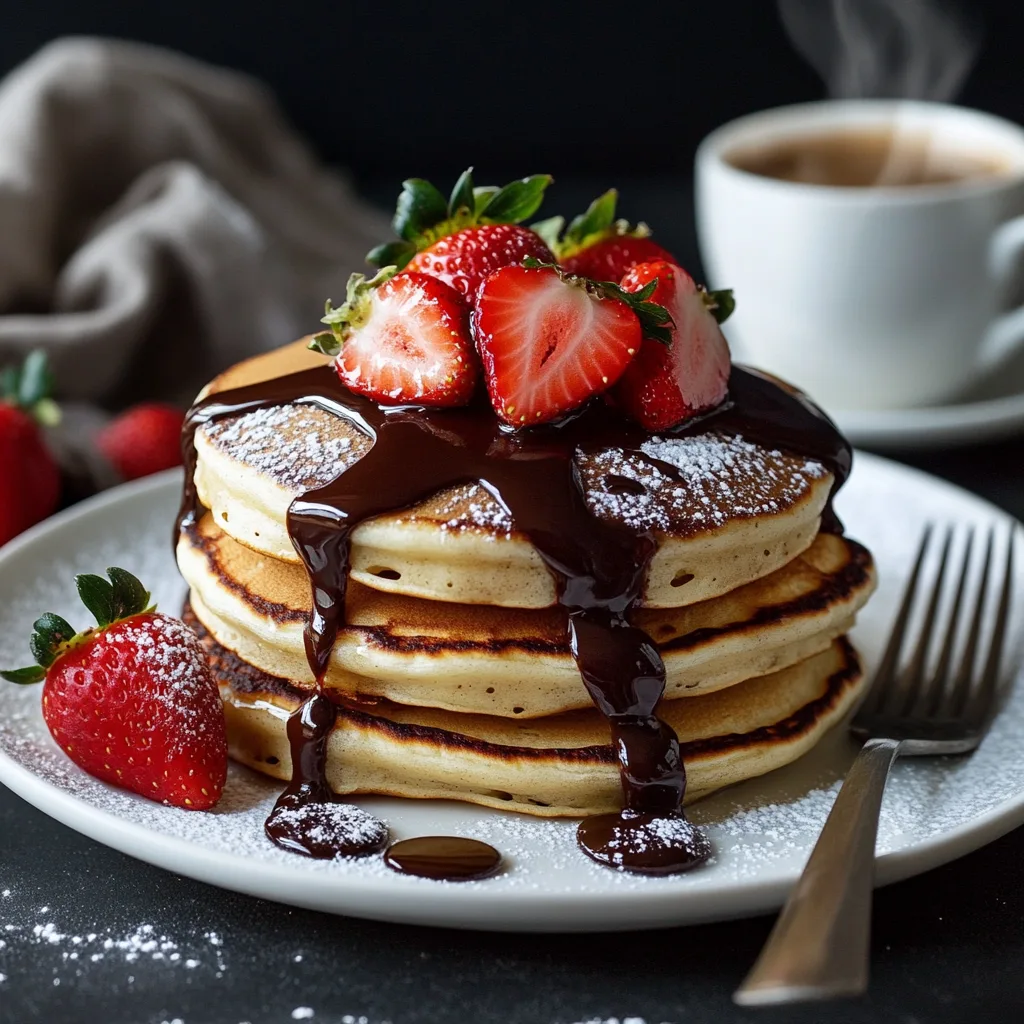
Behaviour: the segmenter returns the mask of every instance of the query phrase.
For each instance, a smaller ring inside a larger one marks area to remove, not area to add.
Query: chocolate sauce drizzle
[[[517,431],[505,429],[487,404],[444,410],[380,406],[345,389],[330,364],[214,395],[196,403],[187,417],[183,439],[187,481],[177,528],[196,521],[194,432],[205,423],[271,406],[308,403],[342,417],[373,440],[371,451],[327,485],[296,497],[288,510],[288,532],[310,578],[314,606],[305,633],[306,651],[318,691],[297,713],[305,725],[289,729],[294,769],[293,780],[278,805],[333,798],[323,775],[323,749],[334,720],[321,686],[344,613],[351,533],[364,520],[411,507],[450,486],[478,483],[505,509],[516,528],[527,536],[556,579],[558,603],[565,611],[571,649],[588,694],[608,720],[619,760],[624,800],[622,813],[583,821],[577,836],[582,849],[595,860],[625,870],[659,874],[688,869],[708,858],[711,846],[699,831],[684,824],[685,771],[675,732],[655,714],[665,686],[665,669],[654,640],[629,622],[629,613],[640,601],[648,564],[658,545],[653,532],[597,518],[588,510],[574,454],[616,448],[636,454],[677,478],[676,468],[644,455],[639,446],[651,436],[598,399],[561,422]],[[727,401],[707,415],[661,434],[668,437],[722,430],[770,448],[782,448],[821,463],[835,475],[832,490],[821,528],[841,533],[830,499],[850,474],[851,448],[831,421],[805,397],[760,372],[733,367]]]

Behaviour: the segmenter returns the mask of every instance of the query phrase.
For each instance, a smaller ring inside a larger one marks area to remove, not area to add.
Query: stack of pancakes
[[[338,793],[371,792],[423,798],[451,798],[538,815],[575,816],[616,810],[622,805],[618,765],[606,722],[590,702],[572,658],[552,575],[497,502],[478,485],[450,489],[417,506],[363,523],[354,530],[345,620],[324,683],[342,709],[329,743],[328,780]],[[595,514],[653,530],[658,543],[635,622],[659,644],[668,682],[659,714],[680,736],[689,779],[688,800],[779,767],[805,753],[857,698],[862,679],[859,662],[845,635],[875,585],[871,555],[853,540],[818,531],[833,479],[820,464],[717,433],[685,438],[651,438],[643,458],[613,450],[578,457],[588,503]],[[287,509],[294,496],[327,483],[368,451],[371,441],[347,422],[310,405],[288,405],[226,418],[197,430],[195,484],[206,514],[179,537],[178,564],[191,590],[186,614],[204,641],[225,703],[231,752],[237,760],[283,780],[292,777],[286,721],[315,687],[304,653],[303,630],[311,604],[309,581],[287,535]],[[214,381],[209,390],[224,390],[324,363],[299,343],[237,366]]]

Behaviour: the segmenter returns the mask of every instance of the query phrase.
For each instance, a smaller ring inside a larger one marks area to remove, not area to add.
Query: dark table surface
[[[860,1000],[756,1012],[733,1007],[729,997],[768,934],[771,918],[656,932],[601,936],[494,935],[386,925],[295,910],[201,885],[120,855],[59,825],[0,786],[0,976],[0,1024],[242,1024],[279,1024],[306,1019],[318,1024],[414,1024],[449,1021],[555,1024],[637,1018],[645,1022],[792,1022],[802,1024],[1016,1022],[1024,1019],[1024,829],[949,865],[876,894],[870,995]],[[905,457],[904,461],[962,485],[1024,519],[1023,440]],[[643,198],[643,215],[658,210],[659,239],[695,265],[689,184],[637,181],[628,193]],[[574,182],[563,193],[570,210],[580,206],[606,183]],[[370,196],[388,198],[394,182],[366,182]],[[623,211],[636,219],[642,213],[627,202]]]

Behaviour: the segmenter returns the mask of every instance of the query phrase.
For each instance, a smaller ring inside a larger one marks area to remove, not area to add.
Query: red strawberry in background
[[[323,321],[332,329],[316,336],[309,347],[336,357],[335,364],[342,382],[351,390],[383,403],[447,406],[463,405],[471,398],[477,379],[477,362],[469,332],[466,307],[458,293],[435,277],[409,272],[394,275],[393,267],[384,269],[368,282],[361,273],[351,275],[346,302],[335,310],[329,302]]]
[[[650,238],[650,231],[644,223],[633,228],[627,221],[615,218],[618,193],[612,188],[594,201],[585,213],[573,219],[563,235],[564,217],[554,217],[531,226],[544,239],[566,271],[598,281],[620,281],[625,273],[639,263],[658,261],[676,262],[674,256]]]
[[[667,337],[668,313],[648,300],[656,284],[630,295],[613,284],[600,284],[567,274],[555,266],[527,260],[525,266],[508,266],[490,276],[481,288],[473,318],[474,335],[482,360],[489,394],[495,411],[504,422],[517,427],[549,422],[613,386],[639,350],[645,334]]]
[[[79,595],[96,618],[98,626],[78,634],[64,618],[48,612],[37,620],[29,643],[39,665],[0,674],[3,678],[21,685],[44,681],[42,699],[43,716],[55,741],[74,762],[94,777],[160,802],[191,809],[212,808],[223,791],[227,769],[227,744],[224,717],[218,690],[196,636],[181,621],[153,611],[148,594],[139,580],[123,569],[107,569],[109,581],[91,574],[75,577]]]
[[[165,403],[151,402],[137,405],[118,416],[100,432],[97,438],[97,445],[101,452],[114,466],[124,480],[133,480],[181,465],[181,435],[184,413],[176,407]]]
[[[377,247],[368,254],[367,261],[378,267],[390,266],[430,275],[455,289],[471,305],[481,284],[492,272],[530,257],[546,262],[555,261],[545,242],[532,230],[517,224],[536,212],[552,179],[547,175],[536,175],[512,182],[501,188],[488,186],[474,187],[471,167],[461,175],[447,201],[436,187],[421,178],[405,180],[393,224],[401,240]]]
[[[55,512],[60,498],[60,471],[43,438],[41,427],[53,425],[59,421],[59,410],[49,397],[52,381],[44,353],[37,351],[29,354],[22,368],[8,368],[0,377],[0,545]]]
[[[633,419],[649,431],[664,430],[721,403],[726,395],[731,365],[728,345],[719,325],[733,310],[732,293],[728,291],[708,292],[696,285],[687,272],[670,262],[639,264],[624,276],[621,287],[627,292],[645,291],[655,284],[651,297],[667,309],[672,317],[671,343],[667,346],[655,341],[645,340],[636,358],[625,371],[614,392],[616,403]]]

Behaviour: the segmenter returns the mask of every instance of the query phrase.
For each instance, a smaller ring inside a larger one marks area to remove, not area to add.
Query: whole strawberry
[[[728,344],[719,325],[732,311],[734,305],[731,290],[708,292],[696,284],[685,270],[667,261],[639,264],[622,278],[622,289],[627,292],[647,295],[668,310],[672,320],[670,345],[646,340],[612,392],[616,403],[634,420],[649,431],[664,430],[720,404],[726,397],[731,366]]]
[[[150,402],[136,405],[118,416],[99,433],[96,443],[102,453],[114,466],[124,480],[133,480],[181,465],[181,430],[185,415],[179,408],[165,403]]]
[[[554,217],[531,226],[543,238],[567,272],[600,281],[619,281],[628,270],[640,263],[659,261],[677,262],[670,253],[651,239],[649,227],[642,223],[633,228],[627,221],[615,217],[618,193],[612,188],[595,200],[585,212],[572,220],[562,236],[564,217]]]
[[[533,175],[502,187],[474,187],[471,167],[462,173],[447,201],[436,187],[421,178],[405,180],[393,224],[401,240],[377,247],[368,254],[367,261],[379,267],[389,265],[435,277],[456,290],[472,306],[481,283],[495,271],[531,256],[543,262],[553,262],[553,256],[544,241],[533,231],[518,224],[535,213],[552,178],[547,175]]]
[[[44,353],[37,351],[29,354],[22,368],[9,368],[0,375],[0,545],[55,512],[60,498],[60,471],[44,441],[40,427],[55,424],[59,419],[59,410],[49,397],[52,380]]]
[[[107,580],[95,575],[76,576],[78,593],[97,621],[97,627],[79,633],[59,615],[47,612],[36,621],[29,645],[39,665],[0,673],[3,678],[20,685],[44,681],[42,700],[43,716],[55,741],[80,768],[105,782],[134,791],[153,800],[190,809],[209,809],[223,792],[227,768],[227,745],[224,715],[218,691],[196,635],[179,620],[154,611],[150,597],[138,579],[123,569],[109,568]]]

